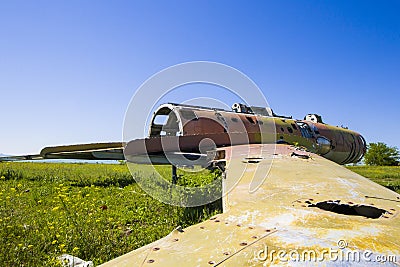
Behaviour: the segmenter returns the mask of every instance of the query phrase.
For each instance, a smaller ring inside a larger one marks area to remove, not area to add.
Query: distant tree
[[[395,147],[390,147],[385,144],[386,143],[379,142],[377,143],[370,143],[368,146],[367,151],[364,158],[365,162],[368,165],[381,166],[389,166],[398,165],[399,163],[400,156],[399,155],[399,150]]]

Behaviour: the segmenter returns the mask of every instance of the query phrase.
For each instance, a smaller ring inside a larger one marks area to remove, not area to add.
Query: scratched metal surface
[[[234,188],[224,198],[224,213],[204,222],[187,228],[182,232],[176,230],[164,238],[119,257],[100,266],[276,266],[376,266],[377,262],[369,262],[363,258],[356,261],[333,261],[328,256],[323,254],[321,259],[308,262],[287,262],[276,259],[256,258],[257,253],[268,247],[268,251],[274,250],[295,251],[301,253],[308,250],[320,252],[327,250],[338,250],[338,240],[344,241],[346,245],[345,251],[371,251],[372,255],[397,255],[397,263],[387,262],[378,266],[399,266],[400,256],[400,195],[387,189],[328,160],[314,154],[297,150],[293,147],[285,145],[277,145],[275,153],[260,154],[260,148],[272,145],[253,145],[226,148],[229,159],[225,184],[234,183],[238,175],[243,172],[243,176]],[[376,220],[360,216],[340,214],[309,206],[327,200],[339,200],[350,205],[364,204],[389,211]],[[255,192],[249,193],[249,187],[255,181],[262,181],[267,172],[266,179]],[[251,157],[261,158],[258,163],[249,163],[245,159],[249,147]],[[293,152],[311,156],[308,159],[292,155]]]

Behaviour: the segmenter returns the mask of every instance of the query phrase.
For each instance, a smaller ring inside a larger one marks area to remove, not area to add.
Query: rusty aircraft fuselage
[[[175,104],[163,104],[155,111],[151,120],[148,138],[135,140],[128,143],[125,149],[125,156],[133,162],[140,162],[139,156],[145,154],[150,155],[152,162],[158,164],[171,164],[160,154],[176,151],[180,151],[184,153],[199,153],[200,142],[206,138],[211,139],[215,147],[221,147],[246,144],[266,144],[270,143],[287,144],[301,146],[314,153],[340,164],[356,163],[361,160],[366,150],[366,144],[364,139],[359,133],[340,127],[324,124],[318,115],[309,115],[305,120],[296,120],[289,117],[277,116],[269,109],[247,107],[242,104],[233,104],[233,111],[212,108]]]

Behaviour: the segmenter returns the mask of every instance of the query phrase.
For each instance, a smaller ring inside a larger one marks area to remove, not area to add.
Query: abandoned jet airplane
[[[223,213],[215,216],[204,222],[187,228],[175,230],[166,237],[114,259],[102,266],[308,266],[363,266],[367,265],[400,266],[400,195],[348,170],[340,165],[361,161],[366,149],[365,139],[359,134],[350,130],[325,124],[317,114],[308,114],[303,121],[276,115],[270,108],[250,107],[240,104],[234,104],[231,111],[206,107],[183,105],[170,103],[162,105],[155,111],[151,120],[147,138],[133,140],[127,143],[106,143],[51,147],[45,148],[37,155],[0,158],[0,161],[65,158],[88,159],[126,159],[128,164],[139,166],[146,164],[172,164],[172,181],[176,180],[176,167],[190,165],[217,166],[223,170],[222,189]],[[254,190],[250,190],[255,179],[261,181]]]

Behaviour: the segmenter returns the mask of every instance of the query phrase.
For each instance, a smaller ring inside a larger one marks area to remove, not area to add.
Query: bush
[[[377,143],[371,143],[368,145],[368,149],[365,155],[365,162],[367,165],[380,166],[394,166],[399,164],[399,152],[397,148],[395,147],[390,147],[385,144],[386,143],[379,142]]]

